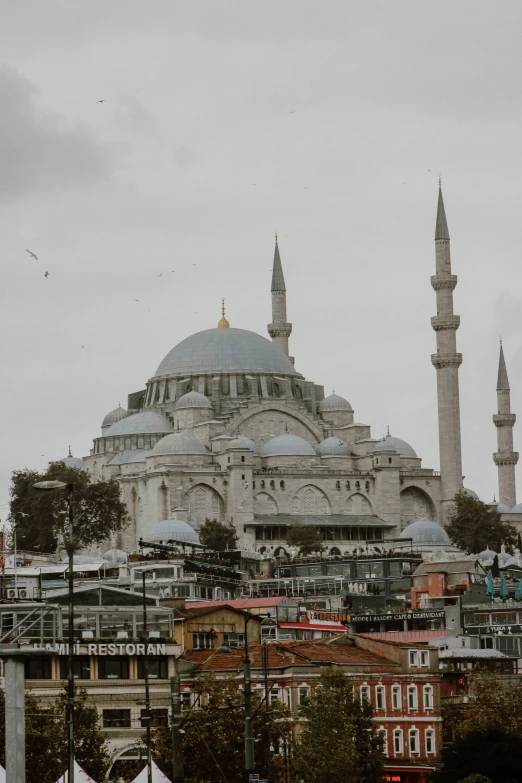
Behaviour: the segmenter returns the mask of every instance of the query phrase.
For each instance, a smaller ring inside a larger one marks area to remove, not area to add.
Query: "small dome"
[[[232,438],[227,445],[227,449],[230,448],[240,448],[247,449],[255,453],[256,447],[254,441],[243,435],[239,435]]]
[[[146,410],[126,417],[113,425],[104,433],[104,437],[108,437],[124,435],[170,432],[172,428],[167,419],[159,413],[153,410]]]
[[[151,450],[132,450],[126,449],[117,453],[108,464],[111,465],[119,465],[145,462],[147,457],[151,454]]]
[[[129,412],[123,408],[119,404],[117,408],[109,412],[104,418],[102,423],[102,427],[106,427],[111,426],[116,423],[125,418],[129,415]]]
[[[507,513],[511,513],[511,511],[508,507],[508,506],[495,500],[490,503],[486,504],[490,507],[496,507],[499,513],[502,514]]]
[[[264,457],[275,456],[317,456],[314,447],[301,437],[287,433],[273,438],[266,443],[260,450],[260,456]]]
[[[441,525],[436,522],[425,519],[421,519],[411,523],[400,532],[400,539],[409,538],[413,539],[413,545],[426,545],[433,544],[446,546],[451,544],[449,537],[446,531]]]
[[[103,556],[104,560],[105,560],[111,563],[126,563],[128,560],[128,555],[125,551],[113,548],[106,552]]]
[[[462,491],[463,494],[477,500],[479,499],[479,497],[477,493],[471,489],[467,488],[463,488]]]
[[[59,460],[59,462],[63,463],[67,468],[82,469],[83,467],[83,459],[74,457],[69,449],[68,456]]]
[[[146,536],[146,540],[155,543],[166,542],[170,540],[192,544],[199,544],[199,536],[192,526],[186,522],[175,519],[168,519],[156,523],[151,530]]]
[[[336,437],[328,437],[316,446],[316,452],[320,457],[341,456],[348,456],[351,454],[349,446],[342,440]]]
[[[519,565],[517,558],[511,555],[508,555],[504,561],[503,560],[502,568],[512,567],[516,566],[517,568]]]
[[[522,503],[519,503],[512,508],[510,513],[522,513]]]
[[[478,554],[478,559],[483,562],[492,561],[494,561],[493,560],[497,553],[492,550],[488,548]]]
[[[175,432],[164,437],[158,441],[152,450],[151,456],[166,455],[174,454],[185,455],[208,454],[207,449],[198,439],[191,435],[181,432]]]
[[[413,448],[405,441],[387,434],[386,437],[375,443],[374,447],[374,451],[397,451],[401,457],[409,457],[416,458],[417,455]]]
[[[195,391],[191,391],[179,398],[174,407],[175,409],[196,408],[211,408],[212,406],[210,400],[205,396]]]
[[[353,411],[353,410],[349,402],[344,398],[334,393],[331,394],[319,402],[318,406],[319,412],[348,411]]]

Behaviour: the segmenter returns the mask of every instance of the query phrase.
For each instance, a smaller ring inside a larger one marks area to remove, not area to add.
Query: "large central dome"
[[[163,377],[234,373],[274,374],[287,376],[298,375],[289,359],[267,339],[250,331],[234,328],[214,328],[197,333],[185,339],[169,352],[158,367],[155,377]]]

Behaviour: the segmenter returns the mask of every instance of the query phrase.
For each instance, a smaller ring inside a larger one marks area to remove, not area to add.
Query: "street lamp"
[[[245,783],[249,783],[250,775],[254,774],[254,748],[252,718],[252,700],[251,663],[248,648],[247,627],[250,620],[269,617],[265,614],[246,614],[244,624],[245,640],[244,679],[244,702],[245,724]]]
[[[35,489],[43,491],[66,491],[67,495],[68,511],[68,567],[69,573],[68,588],[68,664],[67,673],[68,687],[67,710],[68,740],[68,783],[74,783],[74,678],[73,659],[74,636],[73,611],[73,485],[57,480],[37,482],[33,485]]]

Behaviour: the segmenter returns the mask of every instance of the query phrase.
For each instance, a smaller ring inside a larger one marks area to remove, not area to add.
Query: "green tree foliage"
[[[220,552],[228,550],[232,550],[236,548],[238,538],[236,534],[235,529],[232,524],[224,524],[215,519],[211,519],[207,518],[199,531],[200,542],[205,546],[209,547],[214,550]]]
[[[481,774],[477,774],[473,774],[468,776],[464,779],[458,782],[461,783],[493,783],[490,779],[486,777]]]
[[[443,767],[432,776],[431,783],[460,783],[469,779],[473,780],[473,775],[479,775],[478,780],[488,780],[492,783],[520,783],[522,764],[522,744],[520,734],[497,729],[470,732],[464,737],[458,739],[449,747],[443,749],[441,754]]]
[[[31,692],[26,692],[25,701],[26,723],[26,783],[55,783],[67,767],[67,727],[64,719],[66,698],[65,692],[51,705],[45,707]],[[87,704],[85,691],[76,692],[75,718],[75,757],[79,764],[99,783],[104,782],[110,763],[110,755],[108,745],[102,734],[100,720],[96,708]],[[4,692],[0,690],[0,762],[5,768],[5,701]]]
[[[517,543],[515,527],[502,521],[501,516],[496,508],[488,506],[484,503],[460,491],[455,497],[453,510],[450,515],[446,530],[453,544],[468,554],[477,554],[489,547],[499,550],[502,543],[511,550]]]
[[[233,679],[217,680],[211,677],[204,677],[197,683],[197,690],[201,692],[201,708],[191,710],[183,724],[184,735],[183,747],[185,778],[193,783],[220,783],[242,781],[244,772],[244,727],[243,694],[238,687],[238,681]],[[269,746],[278,747],[283,739],[290,736],[290,724],[285,718],[290,714],[285,706],[274,701],[267,710],[259,695],[254,692],[253,707],[254,712],[253,725],[256,771],[268,776],[267,761],[269,757]],[[159,727],[154,734],[154,759],[162,771],[172,778],[172,748],[170,727]],[[270,776],[271,783],[278,783],[277,764],[271,763]]]
[[[319,529],[310,525],[296,524],[291,526],[288,530],[286,538],[288,545],[297,547],[299,551],[299,555],[306,555],[323,552],[325,548]]]
[[[383,740],[375,731],[372,706],[366,699],[361,700],[355,695],[349,679],[341,673],[333,672],[321,676],[321,685],[301,709],[306,721],[300,734],[294,757],[297,778],[305,783],[380,783],[383,775]]]
[[[13,472],[11,488],[11,519],[17,538],[17,548],[43,552],[55,551],[60,536],[66,541],[68,520],[66,492],[43,492],[33,488],[36,481],[57,480],[73,485],[74,539],[75,549],[80,549],[105,540],[115,533],[125,528],[129,521],[127,510],[121,499],[119,486],[116,481],[94,481],[89,473],[80,469],[70,468],[59,462],[50,463],[46,473],[40,473],[26,469]]]

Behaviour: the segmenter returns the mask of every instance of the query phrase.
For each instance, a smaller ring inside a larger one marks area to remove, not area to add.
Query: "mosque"
[[[431,358],[437,376],[440,471],[425,467],[413,446],[389,432],[384,438],[372,438],[370,425],[357,421],[350,401],[336,393],[325,396],[323,386],[301,375],[288,351],[292,325],[287,319],[285,280],[276,236],[271,292],[273,318],[267,328],[271,341],[253,332],[229,326],[223,306],[218,326],[187,337],[166,355],[144,389],[128,395],[127,410],[120,406],[106,415],[89,455],[83,459],[83,468],[96,477],[117,479],[132,520],[128,528],[111,545],[135,552],[139,539],[150,540],[159,522],[174,533],[188,523],[196,531],[206,518],[229,522],[235,527],[241,547],[274,554],[285,548],[288,527],[300,522],[320,528],[330,554],[352,553],[369,542],[397,539],[406,526],[418,521],[431,522],[431,535],[439,529],[442,543],[447,536],[442,527],[456,493],[462,489],[461,448],[458,373],[463,356],[456,351],[456,334],[460,319],[453,312],[453,293],[458,279],[451,271],[450,241],[442,193],[439,187],[435,237],[436,273],[430,280],[436,294],[437,315],[430,319],[436,334],[436,351]],[[522,520],[522,504],[515,506],[515,467],[519,455],[513,451],[513,424],[506,367],[501,346],[497,389],[498,411],[493,418],[498,434],[498,452],[493,456],[499,472],[499,509],[513,520]]]

